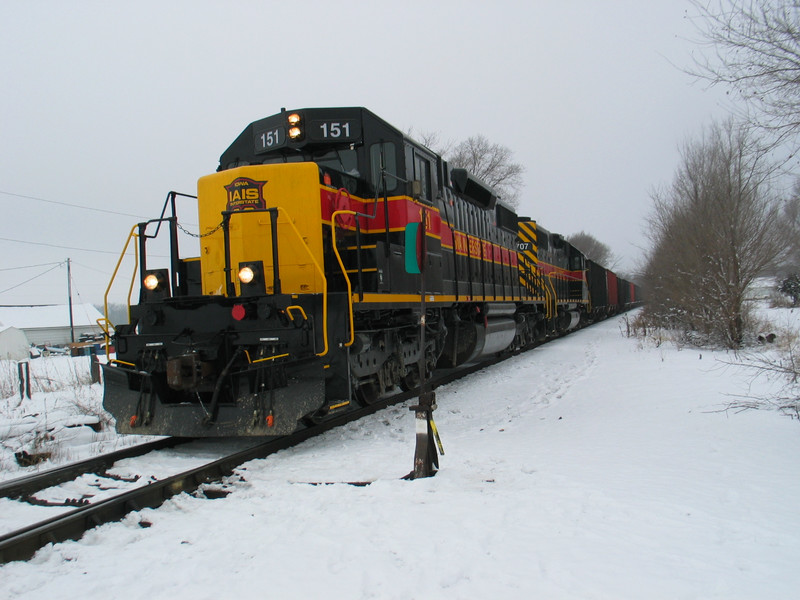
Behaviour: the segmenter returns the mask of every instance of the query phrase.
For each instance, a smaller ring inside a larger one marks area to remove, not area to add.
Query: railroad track
[[[15,498],[20,499],[29,497],[39,491],[74,479],[83,474],[104,472],[119,460],[136,457],[163,448],[170,448],[191,441],[185,438],[163,438],[157,440],[137,445],[52,469],[2,482],[0,482],[0,498]]]
[[[283,449],[293,446],[333,428],[352,422],[389,406],[417,397],[419,390],[410,390],[377,401],[369,405],[299,431],[291,435],[271,439],[240,450],[186,471],[141,485],[97,502],[68,502],[59,506],[71,508],[63,513],[0,536],[0,564],[31,558],[36,551],[47,544],[79,539],[86,531],[102,524],[120,520],[128,513],[146,508],[155,508],[176,494],[194,492],[204,484],[220,481],[242,463],[267,456]],[[166,438],[42,473],[16,479],[0,484],[0,497],[31,499],[36,492],[74,479],[88,473],[103,473],[119,460],[139,456],[152,451],[159,451],[192,441],[179,438]],[[504,360],[509,356],[490,360],[463,369],[446,372],[429,381],[428,385],[433,389]]]

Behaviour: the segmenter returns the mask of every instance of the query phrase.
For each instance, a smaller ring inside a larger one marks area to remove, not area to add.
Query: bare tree
[[[712,83],[727,85],[750,108],[748,119],[752,124],[769,132],[775,144],[787,138],[796,138],[800,132],[800,27],[800,3],[796,0],[722,0],[712,3],[707,0],[691,0],[699,15],[697,26],[711,52],[697,59],[695,69],[691,73]]]
[[[406,133],[436,153],[444,157],[452,167],[463,168],[493,187],[503,202],[515,208],[519,205],[519,198],[523,185],[522,175],[525,169],[521,164],[513,162],[513,151],[507,147],[489,141],[485,136],[476,135],[457,143],[442,140],[439,132],[414,132],[413,128],[409,128]]]
[[[682,152],[682,160],[671,186],[653,193],[654,209],[649,222],[652,245],[644,273],[649,299],[648,314],[658,322],[696,332],[735,348],[743,343],[749,320],[745,302],[747,289],[765,269],[781,259],[784,249],[782,232],[775,224],[779,216],[779,206],[769,188],[770,169],[764,153],[747,131],[729,120],[708,128],[700,140],[686,144]]]
[[[568,237],[567,240],[588,258],[593,261],[607,268],[612,269],[616,267],[619,260],[613,253],[609,246],[601,242],[596,238],[587,232],[581,231]]]
[[[787,249],[785,261],[778,272],[779,275],[784,276],[791,273],[800,273],[800,179],[797,179],[790,195],[783,203],[779,225],[783,230]]]
[[[454,144],[451,140],[443,141],[440,132],[436,131],[421,131],[416,133],[412,126],[405,132],[408,136],[419,142],[437,154],[446,157],[451,150]]]
[[[507,147],[497,143],[491,143],[484,135],[476,135],[456,144],[446,156],[451,166],[464,168],[493,187],[503,202],[515,208],[518,206],[520,193],[523,185],[522,175],[525,169],[521,164],[513,162],[513,151]]]

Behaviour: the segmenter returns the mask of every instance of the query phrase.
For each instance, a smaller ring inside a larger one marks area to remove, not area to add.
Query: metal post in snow
[[[101,383],[101,369],[99,361],[96,353],[93,347],[89,355],[90,363],[90,367],[91,383]]]
[[[30,366],[28,362],[17,362],[19,381],[20,400],[24,399],[26,396],[29,400],[31,397]]]
[[[420,383],[418,404],[410,407],[415,414],[415,430],[416,438],[414,464],[413,470],[405,478],[410,479],[430,477],[436,474],[439,466],[437,450],[434,440],[434,434],[438,442],[439,440],[433,419],[433,412],[436,407],[435,394],[434,390],[428,390],[428,376],[426,356],[426,298],[425,275],[427,256],[426,248],[427,244],[426,235],[426,214],[423,208],[420,227],[421,231],[422,247],[419,266],[421,299],[420,310],[420,357],[418,363],[418,369],[420,376]]]

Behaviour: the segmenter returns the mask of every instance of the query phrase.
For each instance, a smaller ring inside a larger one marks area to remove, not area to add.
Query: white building
[[[13,327],[23,332],[30,343],[41,346],[48,345],[65,345],[71,342],[69,305],[31,306],[0,306],[0,327]],[[91,304],[74,304],[72,309],[73,319],[74,340],[77,342],[82,334],[98,335],[102,334],[102,330],[96,321],[104,316]]]
[[[21,361],[29,359],[29,350],[30,344],[24,332],[14,327],[0,325],[0,359]]]

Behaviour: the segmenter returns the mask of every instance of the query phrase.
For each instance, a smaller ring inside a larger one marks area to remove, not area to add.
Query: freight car
[[[179,231],[189,228],[178,215],[178,203],[187,202],[185,195],[170,193],[160,217],[134,226],[128,240],[137,251],[138,301],[130,305],[130,323],[115,325],[113,339],[117,357],[105,366],[104,407],[115,416],[119,432],[187,436],[260,436],[289,434],[305,422],[316,422],[357,405],[368,405],[397,387],[411,389],[436,368],[455,368],[497,353],[519,350],[625,308],[632,294],[621,279],[585,258],[570,242],[507,207],[489,186],[465,170],[450,167],[444,159],[364,108],[311,108],[278,113],[250,124],[221,155],[217,172],[199,179],[197,196],[189,196],[197,208],[199,253],[186,257],[179,246]],[[153,243],[166,237],[168,263],[154,268]]]

